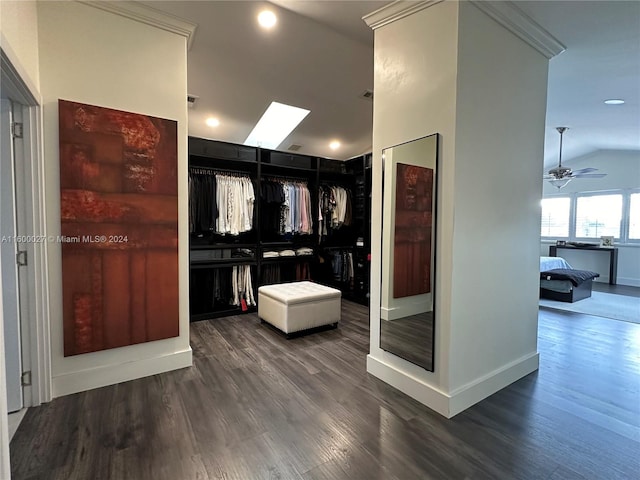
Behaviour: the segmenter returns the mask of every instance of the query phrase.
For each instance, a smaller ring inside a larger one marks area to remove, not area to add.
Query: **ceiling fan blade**
[[[592,168],[588,167],[590,168],[586,168],[575,170],[572,171],[573,174],[580,174],[593,172],[599,170],[596,168]]]
[[[555,179],[556,177],[552,175],[545,175],[544,174],[543,179],[547,180],[548,179]]]
[[[581,174],[573,175],[572,173],[571,178],[602,178],[606,176],[608,174]]]

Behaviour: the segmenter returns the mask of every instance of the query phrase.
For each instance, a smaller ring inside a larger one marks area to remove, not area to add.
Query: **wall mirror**
[[[380,315],[380,348],[430,371],[434,370],[435,270],[436,200],[438,145],[439,134],[434,134],[383,150],[382,276]]]

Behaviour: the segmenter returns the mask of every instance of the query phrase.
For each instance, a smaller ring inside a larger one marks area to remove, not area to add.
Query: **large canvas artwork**
[[[61,230],[63,301],[64,355],[68,356],[179,336],[178,292],[177,161],[177,122],[128,112],[59,100],[60,177],[61,195]]]
[[[393,298],[401,298],[431,292],[431,244],[433,224],[432,207],[433,203],[434,179],[434,169],[398,163],[396,181],[395,225],[394,248],[394,269]]]

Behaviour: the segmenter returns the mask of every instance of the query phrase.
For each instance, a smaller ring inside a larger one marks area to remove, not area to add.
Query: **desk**
[[[570,245],[563,246],[555,245],[549,245],[549,256],[556,257],[557,255],[557,249],[564,249],[580,251],[584,250],[605,252],[609,254],[610,258],[609,275],[609,285],[617,285],[617,272],[618,252],[618,248],[604,248],[595,246],[593,247],[574,247]]]

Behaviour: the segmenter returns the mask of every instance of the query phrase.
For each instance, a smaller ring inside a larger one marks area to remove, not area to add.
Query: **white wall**
[[[379,349],[379,343],[380,271],[372,270],[371,347],[367,370],[442,414],[449,417],[537,368],[537,317],[540,172],[543,153],[547,71],[547,59],[479,11],[469,2],[442,2],[375,30],[375,71],[372,238],[379,238],[381,194],[380,154],[384,148],[432,133],[442,134],[439,169],[436,277],[435,370],[433,374]],[[372,265],[379,265],[383,257],[392,254],[373,244]],[[522,176],[534,179],[522,186]]]
[[[566,165],[574,170],[589,167],[597,168],[599,173],[607,173],[606,177],[599,179],[575,179],[559,190],[547,182],[543,182],[543,195],[566,194],[640,188],[640,152],[636,151],[614,150],[601,150],[567,161]],[[615,243],[619,250],[618,255],[618,262],[617,283],[623,285],[640,286],[640,244],[625,244]],[[601,276],[595,281],[607,283],[609,279],[609,268],[608,255],[600,254],[596,252],[582,251],[578,252],[562,250],[561,255],[575,268],[598,272]],[[549,240],[541,240],[540,255],[547,256],[549,252],[548,246],[556,242]],[[565,142],[569,141],[570,129],[565,135]]]
[[[467,388],[479,379],[537,354],[537,327],[539,282],[538,233],[540,228],[539,207],[541,180],[538,173],[543,156],[548,60],[528,45],[516,38],[469,2],[461,2],[460,9],[456,146],[454,250],[451,325],[451,391]]]
[[[39,92],[40,88],[38,41],[37,30],[38,24],[36,2],[28,0],[1,0],[0,5],[0,21],[1,45],[9,57],[22,78],[32,92]]]
[[[44,101],[44,146],[46,169],[47,224],[49,235],[60,235],[60,210],[58,120],[57,102],[60,98],[178,121],[178,144],[180,331],[179,337],[65,358],[63,353],[62,297],[61,286],[61,250],[59,244],[49,244],[49,269],[51,320],[53,395],[58,396],[191,365],[191,350],[189,344],[188,280],[187,172],[186,38],[77,2],[42,2],[38,4],[41,88]]]

